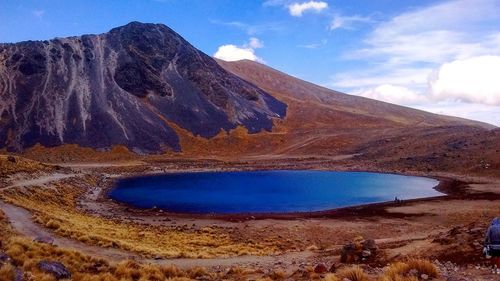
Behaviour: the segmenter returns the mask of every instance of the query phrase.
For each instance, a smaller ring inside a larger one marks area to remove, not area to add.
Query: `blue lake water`
[[[148,208],[157,207],[171,212],[192,213],[273,213],[318,211],[363,204],[390,201],[397,197],[401,199],[411,199],[437,196],[443,194],[433,189],[439,182],[434,179],[420,177],[364,172],[299,171],[257,171],[253,172],[224,172],[180,173],[149,176],[121,179],[117,184],[108,194],[110,198],[140,208]]]

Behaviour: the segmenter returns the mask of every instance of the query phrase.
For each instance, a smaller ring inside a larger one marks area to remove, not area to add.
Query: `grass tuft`
[[[0,265],[0,281],[10,281],[15,279],[15,267],[10,264],[3,264],[5,265]]]
[[[396,262],[392,264],[384,270],[384,274],[380,279],[380,281],[418,281],[418,279],[422,274],[426,274],[430,278],[438,278],[439,274],[438,270],[435,265],[431,262],[427,260],[417,259],[411,259],[405,262]]]
[[[366,274],[363,269],[358,266],[354,266],[352,267],[347,267],[342,269],[338,271],[337,275],[340,280],[347,279],[351,280],[352,281],[366,281],[368,280],[368,276]]]
[[[414,270],[418,271],[419,275],[425,274],[429,276],[431,278],[436,278],[439,276],[439,272],[436,266],[431,262],[427,260],[419,259],[411,259],[406,262],[411,270],[413,269]]]
[[[339,279],[335,274],[329,273],[328,275],[327,273],[323,279],[323,281],[339,281]]]

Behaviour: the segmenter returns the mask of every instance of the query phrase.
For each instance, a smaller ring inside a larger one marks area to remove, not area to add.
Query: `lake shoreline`
[[[400,204],[388,202],[351,207],[313,213],[289,214],[271,214],[215,216],[169,213],[156,209],[141,210],[117,203],[103,196],[103,191],[113,187],[114,182],[120,178],[141,175],[158,174],[167,171],[174,172],[246,170],[275,170],[281,167],[335,171],[358,171],[381,172],[376,168],[372,169],[360,166],[334,165],[328,167],[323,163],[280,163],[281,166],[264,163],[245,163],[246,169],[233,163],[223,163],[218,166],[210,166],[205,162],[200,161],[186,165],[135,165],[71,168],[78,176],[46,184],[46,190],[55,189],[71,193],[79,193],[71,205],[77,215],[101,220],[119,227],[132,227],[141,231],[160,229],[165,233],[192,234],[214,233],[227,237],[232,244],[252,245],[261,241],[275,243],[279,246],[274,253],[265,256],[283,263],[288,269],[306,262],[329,262],[336,257],[344,244],[359,236],[369,239],[374,239],[389,259],[420,256],[432,259],[449,259],[449,245],[439,245],[435,241],[457,227],[462,227],[460,233],[467,233],[471,229],[483,228],[491,217],[498,214],[499,206],[498,179],[461,174],[391,170],[385,173],[430,177],[440,181],[436,189],[448,195],[440,197],[408,200]],[[203,257],[178,258],[139,251],[140,259],[146,261],[207,266],[211,269],[218,270],[214,264],[219,261]],[[243,265],[264,268],[272,267],[274,263],[264,262],[260,256],[249,256],[251,260],[245,261]],[[89,230],[94,235],[104,235],[113,241],[114,228],[105,233],[99,228],[99,233]],[[311,257],[297,258],[286,254],[295,253],[312,253]],[[473,250],[467,250],[467,256],[478,257]],[[154,236],[160,243],[168,237]],[[462,254],[452,261],[463,262]],[[233,261],[233,257],[227,257],[227,261]],[[53,200],[59,202],[57,195]],[[21,180],[17,177],[11,180]]]
[[[400,172],[388,171],[384,172],[365,170],[349,170],[344,172],[364,172],[424,177],[439,180],[439,184],[432,188],[445,195],[404,200],[400,202],[390,201],[364,204],[330,209],[321,211],[274,213],[269,212],[253,213],[222,214],[212,213],[192,213],[170,212],[157,208],[138,208],[132,205],[114,200],[108,197],[108,193],[115,187],[116,182],[124,178],[156,175],[174,173],[219,172],[227,172],[227,170],[221,169],[207,169],[191,170],[171,170],[165,173],[152,172],[140,173],[136,173],[125,175],[116,175],[112,178],[108,178],[107,182],[100,188],[97,200],[100,204],[104,204],[105,209],[112,210],[111,213],[124,215],[128,213],[145,217],[169,217],[183,219],[219,220],[231,222],[239,222],[251,220],[263,220],[267,219],[288,220],[315,218],[334,218],[345,219],[361,217],[373,217],[396,218],[408,217],[408,215],[395,213],[386,212],[386,208],[393,207],[403,206],[407,204],[455,199],[459,198],[464,199],[471,199],[471,194],[467,192],[469,185],[473,181],[465,181],[456,177],[441,176],[433,175],[425,175],[419,172]],[[273,167],[253,169],[249,167],[245,169],[230,170],[234,172],[247,171],[261,171],[278,170]],[[340,170],[320,169],[307,169],[318,171],[345,171]],[[479,193],[473,196],[477,198],[487,197],[487,195]],[[297,169],[286,169],[289,170],[303,170],[299,168]],[[98,213],[103,213],[101,209]],[[91,210],[93,213],[97,210]]]

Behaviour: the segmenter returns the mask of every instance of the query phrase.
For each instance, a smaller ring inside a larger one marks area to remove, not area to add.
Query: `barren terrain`
[[[268,277],[279,280],[281,275],[306,280],[327,275],[308,271],[320,264],[341,266],[340,255],[343,245],[360,237],[375,240],[379,248],[376,259],[360,262],[370,276],[375,277],[387,263],[410,258],[421,258],[433,261],[443,271],[451,267],[451,276],[464,276],[473,280],[496,280],[486,269],[487,261],[481,255],[483,234],[491,218],[500,214],[500,184],[496,177],[466,176],[450,173],[424,173],[441,180],[440,190],[449,194],[444,197],[408,201],[401,204],[385,203],[306,214],[240,216],[197,216],[167,213],[160,210],[140,210],[110,201],[104,195],[116,178],[138,174],[179,171],[273,169],[281,168],[306,169],[351,170],[350,157],[341,157],[328,160],[311,158],[277,159],[238,161],[204,160],[163,161],[152,160],[141,162],[75,163],[56,166],[34,162],[15,156],[15,164],[2,156],[3,166],[19,166],[20,171],[34,164],[49,168],[36,174],[18,173],[13,168],[3,175],[5,181],[0,189],[1,208],[14,232],[29,239],[51,240],[54,245],[116,264],[128,258],[140,263],[161,266],[174,265],[184,271],[201,266],[209,273],[225,272],[236,266],[252,271],[246,278]],[[407,174],[425,174],[415,171]]]

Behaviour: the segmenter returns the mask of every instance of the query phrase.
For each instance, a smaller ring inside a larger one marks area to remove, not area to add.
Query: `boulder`
[[[15,269],[15,273],[14,280],[17,281],[23,281],[24,279],[23,277],[24,275],[22,270],[18,268]]]
[[[54,239],[51,237],[43,236],[39,236],[37,237],[32,241],[39,243],[43,243],[52,245],[54,243]]]
[[[375,240],[371,239],[367,239],[362,242],[363,248],[364,250],[368,250],[372,252],[374,252],[378,249],[378,245],[377,247]]]
[[[378,247],[374,239],[368,239],[364,240],[362,238],[357,241],[347,243],[349,244],[344,245],[341,251],[341,257],[340,261],[343,263],[355,263],[361,261],[369,261],[374,259],[377,255]]]
[[[10,262],[11,259],[10,258],[7,254],[0,252],[0,263]]]
[[[7,159],[9,162],[16,163],[16,158],[13,156],[8,156]]]
[[[60,262],[44,261],[40,261],[38,264],[39,269],[48,273],[52,274],[56,279],[71,278],[71,274],[67,268],[61,263]]]
[[[322,274],[327,272],[328,270],[326,265],[322,263],[318,263],[314,269],[314,272],[318,274]]]
[[[329,271],[331,273],[335,273],[337,270],[337,265],[334,263],[333,263],[330,268]]]
[[[349,242],[349,243],[343,246],[341,252],[341,257],[340,261],[343,263],[352,263],[356,262],[359,258],[359,255],[358,250],[355,244],[351,242]]]

